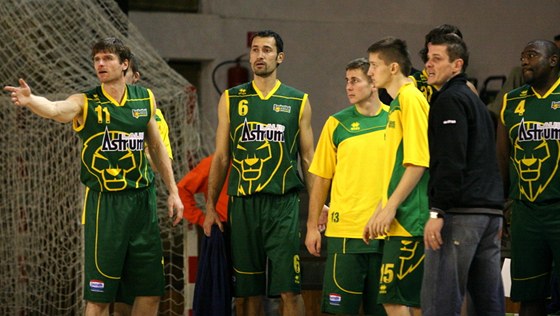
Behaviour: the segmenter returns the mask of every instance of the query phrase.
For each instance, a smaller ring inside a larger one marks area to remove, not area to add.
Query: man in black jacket
[[[422,310],[424,316],[443,315],[459,315],[465,292],[469,290],[477,315],[501,315],[505,313],[503,288],[500,267],[500,231],[502,226],[503,188],[496,157],[494,127],[486,105],[466,86],[467,78],[463,73],[468,63],[468,53],[466,45],[461,38],[453,34],[448,34],[433,39],[428,45],[428,59],[426,63],[429,85],[442,87],[431,105],[428,124],[428,135],[430,155],[430,178],[428,190],[430,206],[430,218],[425,227],[424,238],[426,249],[422,295]]]

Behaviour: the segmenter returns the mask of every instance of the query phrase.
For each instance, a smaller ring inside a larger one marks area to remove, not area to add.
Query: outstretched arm
[[[60,122],[67,123],[82,113],[85,98],[83,94],[76,94],[69,96],[66,100],[58,101],[51,101],[43,97],[34,95],[31,93],[31,89],[23,79],[19,79],[19,86],[5,86],[3,90],[10,92],[10,96],[13,103],[19,106],[23,106],[28,107],[31,111],[39,116]]]

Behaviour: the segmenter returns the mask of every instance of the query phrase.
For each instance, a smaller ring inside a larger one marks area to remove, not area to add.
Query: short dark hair
[[[368,49],[368,53],[379,53],[381,58],[388,64],[389,63],[396,62],[399,66],[401,71],[404,76],[408,76],[411,70],[412,66],[406,43],[405,41],[397,38],[391,37],[387,37],[371,45]]]
[[[419,54],[423,62],[427,63],[428,43],[432,42],[432,39],[435,37],[447,34],[455,34],[462,39],[463,37],[462,33],[458,27],[454,25],[448,24],[441,24],[433,29],[425,35],[425,39],[424,46],[419,52]]]
[[[560,34],[556,34],[558,35],[554,36],[554,41],[560,41]]]
[[[463,39],[457,35],[453,33],[447,33],[431,38],[430,43],[433,45],[445,45],[447,49],[446,50],[449,56],[450,61],[454,61],[458,59],[463,59],[462,73],[466,70],[469,62],[469,54],[467,46]]]
[[[369,62],[366,58],[360,57],[362,58],[357,58],[351,61],[347,64],[345,69],[346,71],[351,70],[359,69],[368,77],[368,81],[372,81],[371,76],[370,78],[367,74],[369,69]]]
[[[271,30],[263,30],[265,31],[260,31],[255,33],[251,38],[251,43],[252,43],[255,37],[259,37],[264,38],[269,37],[273,37],[275,40],[276,45],[277,49],[277,53],[279,53],[283,52],[284,48],[283,41],[280,35],[277,33]]]
[[[92,53],[91,55],[92,59],[98,53],[103,52],[108,53],[112,53],[118,56],[120,63],[124,62],[125,59],[130,61],[131,57],[131,52],[129,48],[120,40],[116,38],[112,37],[108,37],[95,43],[92,48]]]

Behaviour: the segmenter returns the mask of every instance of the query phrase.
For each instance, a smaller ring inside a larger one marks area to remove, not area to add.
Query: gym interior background
[[[386,36],[391,35],[407,40],[415,69],[423,68],[417,52],[422,47],[425,33],[435,26],[444,23],[454,24],[460,27],[471,52],[470,66],[467,73],[478,86],[479,92],[490,100],[511,68],[519,64],[520,52],[528,41],[539,38],[550,39],[560,32],[555,23],[560,7],[560,1],[541,1],[528,4],[520,0],[490,2],[486,1],[433,0],[421,1],[360,0],[348,1],[327,0],[285,1],[262,0],[240,1],[214,0],[197,1],[189,0],[117,0],[118,5],[128,16],[128,22],[140,31],[142,38],[139,42],[148,49],[141,55],[147,74],[169,71],[149,58],[150,54],[163,58],[168,65],[188,80],[190,92],[196,91],[197,100],[185,96],[195,113],[181,113],[168,119],[171,130],[185,128],[183,116],[199,118],[206,127],[195,140],[204,150],[182,161],[182,155],[191,154],[184,146],[193,142],[183,133],[175,145],[179,176],[193,165],[191,159],[213,149],[213,129],[216,125],[216,108],[221,91],[239,80],[250,78],[240,69],[247,68],[248,38],[252,32],[269,28],[280,33],[285,43],[286,60],[279,69],[279,77],[282,82],[309,93],[313,111],[313,124],[316,140],[327,117],[348,105],[344,89],[344,67],[349,60],[366,55],[368,45]],[[40,125],[22,110],[13,114],[7,105],[2,113],[3,121],[19,123],[8,125],[1,142],[0,166],[4,181],[0,191],[1,211],[0,251],[5,259],[0,264],[5,272],[18,271],[16,277],[5,283],[0,300],[0,312],[14,303],[14,310],[23,315],[28,308],[50,300],[62,288],[54,288],[44,267],[68,264],[67,273],[79,275],[79,267],[72,264],[80,261],[80,251],[74,252],[64,262],[45,253],[59,252],[62,243],[54,232],[76,222],[79,205],[74,200],[78,195],[73,192],[77,186],[77,154],[68,150],[80,147],[69,127],[50,123]],[[182,295],[188,288],[183,289],[182,274],[188,261],[187,254],[183,254],[183,234],[175,229],[163,244],[169,251],[170,278],[174,283],[160,310],[162,315],[181,315],[187,307]],[[2,84],[14,81],[7,65],[14,65],[18,70],[31,63],[26,52],[15,45],[24,44],[7,35],[4,39]],[[322,260],[309,256],[302,243],[302,265],[304,289],[315,295],[321,289]],[[77,279],[63,289],[74,289],[64,302],[53,307],[62,315],[67,303],[81,302],[76,285],[81,283]],[[159,101],[171,101],[174,97],[160,92],[162,74],[146,77],[146,83],[153,86]],[[56,148],[46,148],[47,153],[30,151],[35,144],[52,143],[54,138],[62,144],[63,159],[51,152]],[[39,276],[38,282],[46,287],[36,295],[11,297],[13,291],[30,293],[34,273]],[[19,246],[28,246],[39,251],[20,256],[10,245],[14,235],[19,237]],[[60,202],[66,217],[50,224],[50,220],[59,215],[49,210],[50,200]],[[55,175],[43,170],[44,166],[55,166],[66,157],[72,164]],[[35,76],[34,86],[41,92],[47,91],[50,73],[44,70],[44,78]],[[67,68],[75,72],[75,57],[68,59],[62,57],[50,66],[58,69],[69,60]],[[302,193],[302,234],[304,238],[307,212],[307,195]],[[79,224],[62,237],[76,239],[68,248],[79,245]],[[53,223],[53,231],[45,240],[33,237]],[[45,192],[49,199],[42,198],[37,190],[58,187],[55,194]],[[24,56],[15,62],[7,58],[10,45],[14,47],[14,56]],[[4,33],[14,21],[0,18]],[[50,88],[58,93],[65,83],[56,81]],[[318,315],[317,305],[307,305],[309,315]],[[96,80],[88,73],[73,81]],[[183,81],[171,75],[170,83],[186,85]],[[32,257],[45,264],[31,267]],[[70,54],[64,56],[88,54],[83,49]],[[42,220],[34,220],[34,214],[43,214]],[[54,45],[75,45],[73,41]],[[316,303],[319,297],[311,296],[311,300]],[[27,19],[27,23],[33,23],[36,19]],[[50,244],[56,244],[54,250],[50,250]],[[33,209],[26,208],[27,200]],[[39,2],[21,2],[26,5]],[[36,67],[38,75],[43,70]],[[30,162],[44,163],[36,166]]]

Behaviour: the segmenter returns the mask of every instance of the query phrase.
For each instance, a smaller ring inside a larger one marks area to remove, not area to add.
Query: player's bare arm
[[[225,92],[221,97],[218,106],[218,126],[216,132],[216,148],[210,169],[208,181],[208,198],[206,204],[206,215],[203,227],[206,236],[210,236],[212,225],[216,224],[223,232],[223,226],[215,208],[218,198],[225,181],[230,162],[229,133],[229,122],[227,109],[228,103]]]
[[[36,96],[31,93],[31,89],[23,79],[19,79],[19,86],[5,86],[3,90],[10,92],[10,96],[12,101],[15,105],[28,107],[31,111],[39,116],[57,121],[63,123],[67,123],[82,113],[84,101],[85,101],[83,94],[76,94],[69,96],[66,100],[56,101],[51,101],[41,96]]]
[[[309,206],[307,224],[307,230],[305,244],[309,253],[315,256],[320,256],[321,246],[321,234],[318,227],[320,214],[321,214],[331,185],[331,179],[326,179],[315,175],[313,184],[311,187],[311,191],[309,194]]]
[[[395,217],[397,208],[408,196],[420,180],[426,169],[426,167],[411,165],[407,165],[404,173],[400,181],[392,195],[389,198],[385,206],[379,212],[369,228],[371,234],[376,237],[381,236],[385,236],[389,230],[391,224]]]
[[[374,234],[372,232],[373,224],[375,221],[377,216],[380,212],[382,208],[382,203],[380,200],[373,213],[368,221],[368,222],[364,228],[362,236],[363,241],[367,244],[369,244],[369,240],[371,240],[375,238]]]
[[[304,177],[306,185],[308,192],[311,192],[311,188],[313,181],[314,176],[308,171],[312,161],[314,153],[314,141],[312,128],[311,123],[311,118],[312,114],[311,105],[308,99],[304,105],[303,112],[301,117],[299,126],[300,130],[299,140],[300,150],[301,167]]]
[[[317,226],[319,231],[320,232],[324,232],[326,229],[328,218],[329,209],[330,209],[328,205],[324,204],[321,213],[319,217]]]
[[[161,175],[169,194],[167,203],[168,209],[168,214],[170,218],[175,217],[172,224],[175,226],[182,220],[184,208],[178,193],[178,189],[174,177],[170,159],[160,134],[155,118],[152,116],[147,127],[147,135],[148,149],[153,162]]]

